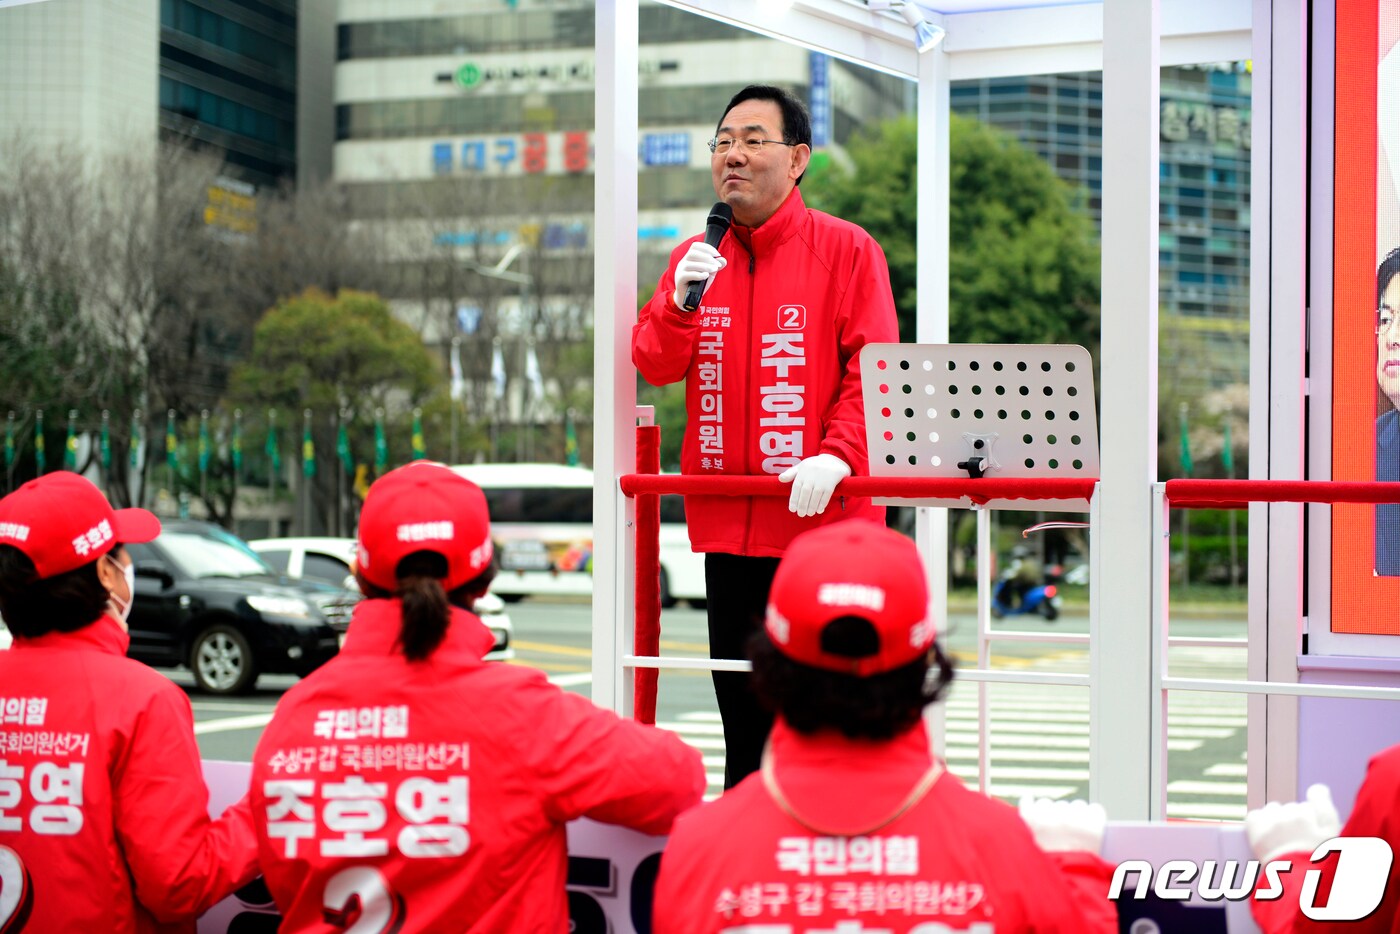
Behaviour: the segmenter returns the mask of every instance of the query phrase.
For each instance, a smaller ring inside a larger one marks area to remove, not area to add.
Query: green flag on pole
[[[566,463],[570,466],[577,466],[579,462],[579,449],[573,409],[569,409],[566,413],[565,438],[565,449]]]
[[[426,457],[426,449],[421,420],[421,410],[415,408],[414,412],[412,434],[412,460],[422,459]]]
[[[268,417],[268,427],[265,451],[268,457],[271,472],[274,476],[281,471],[280,452],[277,435],[275,410],[269,410]]]
[[[210,438],[208,430],[208,411],[204,409],[201,413],[198,442],[198,467],[201,475],[207,474],[211,450]]]
[[[352,475],[355,467],[349,441],[347,426],[342,420],[339,425],[337,436],[337,454],[343,469],[347,475]]]
[[[103,410],[102,417],[100,439],[100,450],[101,466],[104,471],[110,470],[112,461],[110,437],[110,414],[108,410]]]
[[[44,474],[46,467],[46,453],[43,429],[43,415],[42,410],[36,410],[35,437],[35,451],[36,475]]]
[[[173,410],[169,410],[167,415],[166,438],[166,445],[167,465],[173,470],[178,469],[178,443],[176,433],[175,418]]]
[[[1227,472],[1227,476],[1233,477],[1233,472],[1234,466],[1232,445],[1231,428],[1230,422],[1228,420],[1224,423],[1223,431],[1222,464]]]
[[[383,423],[383,410],[377,410],[375,421],[375,438],[374,471],[376,476],[381,476],[386,472],[388,465],[388,448]]]
[[[76,410],[69,409],[63,460],[63,469],[75,472],[77,465],[77,441],[75,424],[77,415]]]
[[[241,473],[243,461],[242,454],[241,425],[241,409],[235,409],[231,438],[231,459],[236,479]]]
[[[139,454],[142,442],[142,432],[141,413],[139,409],[133,411],[131,424],[129,457],[131,469],[135,470],[140,464]]]
[[[305,423],[302,449],[303,467],[303,473],[305,477],[311,478],[315,476],[317,468],[314,442],[309,420],[308,418]]]
[[[1184,402],[1179,406],[1180,420],[1180,466],[1184,477],[1190,477],[1193,469],[1193,462],[1191,457],[1187,413],[1187,406]]]

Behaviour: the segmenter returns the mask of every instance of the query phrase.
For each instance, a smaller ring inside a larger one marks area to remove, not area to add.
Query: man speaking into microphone
[[[752,85],[733,95],[710,143],[713,184],[720,202],[711,212],[705,233],[679,245],[633,330],[633,362],[647,382],[658,386],[685,379],[687,421],[682,449],[682,473],[706,476],[774,475],[792,486],[790,498],[686,496],[686,517],[693,550],[704,553],[711,658],[743,659],[749,637],[760,628],[779,559],[795,535],[820,525],[855,518],[883,521],[884,510],[866,499],[832,494],[846,476],[869,473],[857,355],[866,343],[898,341],[897,321],[885,257],[879,245],[860,227],[806,207],[797,188],[811,158],[810,120],[803,104],[782,88]],[[773,716],[758,705],[745,673],[713,673],[726,743],[726,789],[757,769]],[[724,206],[732,212],[732,223],[725,230]]]

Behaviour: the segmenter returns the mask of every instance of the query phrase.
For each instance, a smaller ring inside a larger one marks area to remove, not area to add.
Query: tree
[[[390,464],[408,461],[408,426],[414,409],[430,404],[445,411],[441,398],[445,390],[442,375],[414,328],[396,319],[385,302],[373,294],[342,290],[333,298],[313,288],[270,309],[255,328],[251,357],[233,371],[231,396],[246,409],[259,411],[274,407],[281,413],[287,440],[300,437],[303,409],[313,410],[313,436],[318,465],[314,481],[320,521],[329,524],[337,489],[335,412],[349,427],[352,451],[364,452],[355,459],[367,463],[374,444],[375,411],[384,409],[387,422],[392,423]]]
[[[79,434],[96,433],[104,409],[111,411],[109,493],[118,505],[148,502],[141,462],[129,457],[133,411],[141,411],[144,437],[162,437],[167,410],[174,409],[181,424],[216,406],[225,393],[232,364],[249,352],[254,324],[270,304],[313,285],[329,289],[373,283],[379,254],[364,232],[351,226],[343,192],[331,186],[257,193],[255,227],[238,232],[209,220],[223,167],[219,158],[183,144],[146,145],[137,140],[113,153],[87,153],[63,146],[48,148],[17,135],[0,140],[0,416],[16,411],[17,482],[27,478],[34,464],[29,449],[37,409],[45,410],[49,448],[60,451],[68,409],[76,409]]]
[[[363,198],[365,221],[385,230],[387,293],[405,300],[396,310],[440,354],[444,370],[449,367],[453,337],[460,337],[458,353],[465,384],[458,405],[469,426],[489,428],[495,441],[476,451],[458,445],[464,460],[493,449],[496,457],[538,459],[562,457],[564,411],[591,409],[593,264],[586,223],[577,217],[591,206],[591,187],[581,186],[582,177],[507,177],[467,171],[395,187],[394,192]],[[532,387],[527,360],[533,347],[544,391]],[[497,384],[495,360],[498,351],[506,379]]]
[[[662,471],[678,472],[680,468],[681,452],[686,422],[684,381],[656,387],[638,378],[637,400],[639,404],[655,406],[655,423],[661,427],[660,462]]]
[[[1040,158],[1006,134],[969,119],[952,114],[950,168],[950,339],[955,342],[1073,342],[1097,348],[1100,258],[1091,220],[1075,207],[1073,193]],[[861,225],[880,243],[887,257],[903,340],[914,340],[916,299],[917,139],[915,120],[906,117],[873,125],[847,142],[848,166],[832,161],[812,168],[802,188],[809,205]]]

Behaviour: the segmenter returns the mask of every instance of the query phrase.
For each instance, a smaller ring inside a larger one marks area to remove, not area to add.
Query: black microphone
[[[712,208],[706,224],[705,243],[716,248],[731,225],[733,213],[732,209],[726,202],[716,202]],[[694,311],[701,301],[704,292],[705,280],[690,282],[686,293],[683,309],[688,312]]]

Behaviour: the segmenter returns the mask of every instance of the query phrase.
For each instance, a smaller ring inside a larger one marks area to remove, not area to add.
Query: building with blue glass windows
[[[1162,379],[1191,396],[1248,379],[1250,124],[1251,75],[1244,62],[1215,65],[1166,67],[1161,70],[1159,268]],[[1101,203],[1102,91],[1098,72],[955,82],[951,90],[953,110],[1002,129],[1039,154],[1061,178],[1082,194],[1081,204],[1098,224]]]
[[[183,141],[222,157],[225,176],[257,188],[297,179],[300,148],[328,174],[330,143],[330,54],[334,33],[333,0],[51,0],[4,10],[0,20],[0,126],[22,128],[37,146],[65,144],[87,154],[153,152],[159,139]],[[299,49],[299,26],[310,31],[313,51],[318,29],[326,51],[322,76],[306,66],[306,49]],[[325,112],[317,145],[315,112],[317,104]],[[298,103],[305,104],[313,119],[299,120]]]
[[[260,187],[295,179],[297,160],[297,0],[160,0],[159,69],[160,130],[163,136],[185,139],[223,154],[225,173]]]

